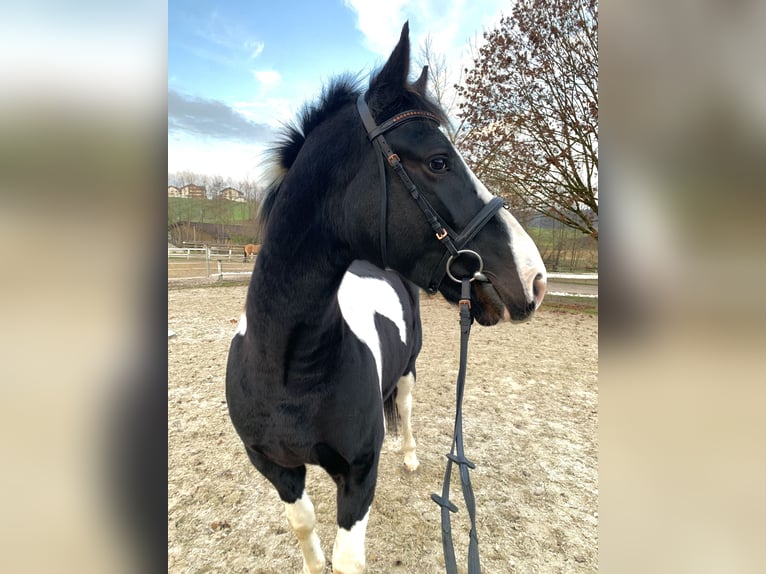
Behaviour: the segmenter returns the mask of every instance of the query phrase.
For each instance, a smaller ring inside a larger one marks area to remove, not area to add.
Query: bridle
[[[470,520],[468,559],[468,574],[480,574],[480,566],[475,519],[475,501],[468,470],[475,468],[475,464],[465,457],[462,432],[462,402],[465,382],[468,342],[473,317],[471,309],[471,282],[475,280],[486,281],[483,271],[483,261],[479,253],[463,248],[504,205],[503,200],[496,196],[478,212],[459,234],[451,229],[419,191],[406,172],[399,157],[388,144],[383,134],[411,120],[422,119],[440,123],[438,117],[424,110],[409,110],[398,114],[377,126],[362,93],[357,100],[357,108],[370,140],[379,152],[377,156],[382,188],[381,194],[380,239],[381,255],[385,266],[387,258],[387,237],[388,193],[384,160],[394,169],[409,193],[423,213],[437,238],[445,247],[445,253],[431,275],[427,288],[429,293],[435,293],[446,273],[453,281],[461,283],[461,297],[459,301],[461,333],[460,365],[456,385],[457,390],[455,423],[451,449],[447,456],[447,461],[441,496],[433,493],[431,497],[441,508],[442,534],[443,549],[447,574],[458,574],[451,532],[450,513],[459,509],[449,500],[450,480],[453,463],[458,465],[463,494]],[[451,265],[462,255],[471,255],[477,259],[479,269],[470,276],[458,278],[451,272]]]
[[[426,198],[421,194],[406,172],[399,157],[390,147],[383,134],[411,120],[424,119],[440,124],[439,118],[432,113],[422,110],[410,110],[399,113],[381,124],[377,125],[365,101],[365,94],[361,93],[357,100],[357,108],[370,140],[379,152],[377,157],[382,185],[380,219],[381,224],[380,241],[381,256],[385,267],[387,259],[387,239],[388,193],[384,160],[394,169],[409,193],[423,213],[438,240],[444,245],[446,251],[432,273],[427,285],[427,291],[432,294],[436,293],[446,273],[456,282],[462,282],[451,271],[452,264],[462,255],[470,255],[477,259],[478,269],[469,280],[486,280],[482,274],[483,260],[477,252],[463,248],[486,224],[504,204],[501,198],[495,197],[479,211],[460,233],[455,232],[433,208]]]

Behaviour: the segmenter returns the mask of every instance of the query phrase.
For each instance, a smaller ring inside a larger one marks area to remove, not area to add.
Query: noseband
[[[482,274],[483,261],[480,255],[474,251],[463,248],[486,224],[503,205],[503,200],[496,196],[478,212],[461,233],[455,232],[438,214],[412,181],[403,166],[399,157],[388,144],[383,134],[411,120],[424,119],[440,124],[438,117],[431,113],[423,110],[410,110],[399,113],[381,124],[377,125],[365,101],[365,94],[361,93],[357,100],[357,108],[370,140],[378,150],[378,163],[382,186],[381,199],[381,224],[380,241],[381,255],[385,267],[387,256],[387,227],[388,195],[385,166],[383,159],[392,167],[402,181],[405,187],[423,213],[437,238],[447,250],[434,270],[427,285],[427,291],[432,294],[436,292],[446,274],[459,284],[462,280],[451,273],[451,265],[462,255],[471,255],[477,259],[478,269],[469,280],[486,280]]]

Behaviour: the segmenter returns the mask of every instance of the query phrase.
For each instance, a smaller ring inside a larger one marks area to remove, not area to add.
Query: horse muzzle
[[[533,294],[531,300],[527,297],[525,288],[523,293],[515,293],[503,287],[497,276],[490,272],[486,272],[484,281],[477,279],[473,284],[475,306],[474,315],[479,324],[490,326],[502,321],[522,322],[531,318],[543,299],[546,288],[545,274],[539,273],[531,280],[530,292]]]

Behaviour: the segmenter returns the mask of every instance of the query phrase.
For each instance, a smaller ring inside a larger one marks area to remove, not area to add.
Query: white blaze
[[[510,246],[514,260],[527,300],[531,302],[535,300],[533,289],[534,278],[540,273],[546,280],[546,270],[540,254],[534,242],[519,223],[507,209],[500,209],[498,213],[501,221],[506,225],[510,238]],[[486,205],[494,197],[485,186],[465,163],[462,157],[458,153],[458,156],[473,179],[478,196]]]
[[[543,279],[547,280],[545,267],[540,254],[534,242],[514,217],[505,209],[500,209],[501,220],[508,226],[511,239],[510,244],[515,262],[527,300],[531,302],[535,300],[533,289],[533,283],[536,276],[541,273]]]

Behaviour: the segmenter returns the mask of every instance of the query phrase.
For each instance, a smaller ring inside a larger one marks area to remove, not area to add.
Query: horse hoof
[[[415,472],[419,466],[419,461],[415,455],[405,457],[404,464],[406,470],[410,473]]]
[[[304,560],[303,570],[303,574],[323,574],[325,571],[325,561],[323,560],[317,563],[310,567]]]

